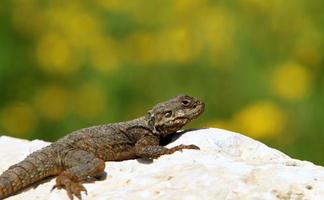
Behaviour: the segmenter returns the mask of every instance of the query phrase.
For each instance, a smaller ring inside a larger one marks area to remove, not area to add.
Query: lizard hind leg
[[[61,189],[62,188],[66,190],[68,197],[72,200],[75,195],[79,199],[81,199],[81,192],[84,191],[87,195],[87,191],[82,183],[86,181],[90,177],[96,176],[98,174],[102,174],[104,171],[105,165],[104,161],[96,157],[92,154],[88,152],[81,150],[70,150],[64,158],[63,163],[65,169],[61,174],[57,176],[56,180],[56,184],[53,188]]]

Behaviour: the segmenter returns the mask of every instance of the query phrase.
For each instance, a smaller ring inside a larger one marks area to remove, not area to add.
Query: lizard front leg
[[[67,192],[67,194],[71,200],[73,199],[73,196],[75,196],[81,200],[81,192],[83,191],[87,194],[85,187],[81,183],[88,179],[88,178],[104,172],[105,165],[104,161],[96,157],[92,154],[88,152],[81,150],[69,150],[65,155],[63,159],[63,166],[66,170],[61,173],[56,179],[56,185],[52,188],[57,188],[59,189],[64,188]]]
[[[195,145],[180,145],[170,148],[171,149],[159,145],[159,138],[155,136],[148,136],[141,138],[135,145],[135,147],[136,155],[140,157],[150,159],[154,159],[167,154],[171,154],[177,151],[181,151],[184,149],[191,149],[200,150],[198,149],[200,148]]]

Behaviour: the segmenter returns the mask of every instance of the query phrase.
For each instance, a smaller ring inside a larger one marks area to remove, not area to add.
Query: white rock
[[[186,150],[163,156],[151,163],[145,163],[142,159],[117,162],[106,162],[106,168],[107,176],[106,180],[93,183],[85,184],[89,196],[83,195],[84,200],[94,199],[98,200],[129,199],[182,199],[186,200],[203,199],[218,199],[222,200],[243,199],[261,200],[266,199],[324,199],[324,168],[313,164],[309,162],[292,159],[288,156],[259,142],[239,134],[219,129],[201,129],[187,132],[169,145],[169,147],[181,144],[195,144],[200,147],[201,151],[191,150]],[[0,172],[4,171],[11,165],[21,160],[34,150],[44,147],[48,143],[37,140],[31,142],[3,136],[0,139]],[[54,183],[54,178],[49,182],[41,184],[36,188],[29,188],[17,195],[10,197],[9,200],[28,199],[48,199],[52,200],[63,199],[68,199],[64,190],[58,190],[50,191]]]

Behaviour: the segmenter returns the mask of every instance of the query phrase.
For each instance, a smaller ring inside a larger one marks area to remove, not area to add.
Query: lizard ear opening
[[[145,117],[145,118],[148,122],[148,125],[154,128],[155,130],[155,119],[154,115],[150,112],[149,111]]]

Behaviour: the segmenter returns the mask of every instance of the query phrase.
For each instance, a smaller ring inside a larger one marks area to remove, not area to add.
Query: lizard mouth
[[[191,119],[195,119],[203,113],[205,108],[205,104],[201,101],[197,101],[193,107],[194,108],[192,113],[191,115]]]
[[[180,124],[184,125],[197,118],[203,113],[205,108],[205,104],[203,102],[199,101],[198,101],[193,105],[192,109],[193,108],[189,115],[188,115],[184,117],[179,117],[174,121],[178,124]]]

